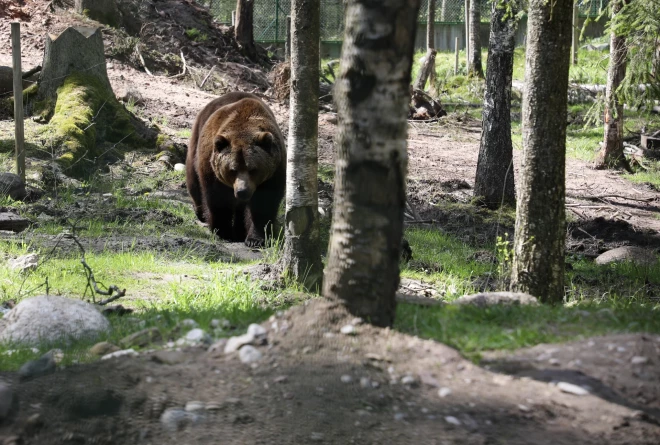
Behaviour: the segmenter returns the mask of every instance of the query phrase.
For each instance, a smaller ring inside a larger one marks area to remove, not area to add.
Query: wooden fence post
[[[23,100],[22,77],[21,55],[20,34],[20,22],[11,22],[11,29],[13,72],[14,111],[15,129],[15,144],[16,166],[16,172],[19,177],[24,184],[26,177],[25,170],[24,128],[23,113]]]
[[[575,0],[573,10],[573,15],[572,22],[573,20],[572,39],[572,64],[577,66],[578,62],[579,28],[579,24],[578,5],[577,0]]]
[[[458,73],[459,57],[459,37],[455,37],[455,58],[454,75],[457,75]]]
[[[289,63],[291,51],[291,17],[289,14],[286,18],[286,31],[285,52],[285,61]]]

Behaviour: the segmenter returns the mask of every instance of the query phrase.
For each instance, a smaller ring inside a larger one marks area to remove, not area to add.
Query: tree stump
[[[434,71],[435,67],[436,50],[432,48],[428,48],[425,58],[424,62],[418,73],[417,79],[416,79],[414,84],[414,88],[419,90],[423,90],[432,71]]]
[[[76,27],[69,27],[58,36],[47,34],[37,100],[42,101],[56,98],[57,90],[64,82],[65,78],[74,72],[78,72],[97,78],[108,91],[112,90],[107,74],[103,41],[100,28]]]
[[[121,21],[121,19],[115,0],[75,0],[75,9],[76,13],[83,15],[104,24],[114,27],[118,27]]]

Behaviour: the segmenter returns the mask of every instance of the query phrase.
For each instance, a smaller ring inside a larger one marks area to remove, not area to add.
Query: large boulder
[[[23,200],[28,194],[24,184],[21,180],[19,176],[13,173],[0,173],[0,196],[8,196],[15,200]]]
[[[108,321],[94,305],[80,300],[56,296],[38,296],[21,301],[18,305],[5,314],[0,325],[0,344],[9,342],[25,345],[39,345],[45,343],[58,343],[67,342],[72,339],[93,338],[110,330],[110,325]]]
[[[630,246],[623,246],[607,251],[600,255],[595,260],[595,264],[604,265],[617,262],[631,262],[640,266],[653,266],[658,260],[658,258],[654,252],[650,250],[638,247]]]

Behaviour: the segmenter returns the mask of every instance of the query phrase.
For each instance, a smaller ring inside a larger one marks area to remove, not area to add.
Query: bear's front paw
[[[262,238],[251,236],[249,236],[245,241],[246,246],[250,247],[251,248],[263,248],[265,244],[265,240]]]

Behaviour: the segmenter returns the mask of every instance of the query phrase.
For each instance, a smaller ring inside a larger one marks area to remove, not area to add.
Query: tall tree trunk
[[[447,21],[447,0],[442,0],[441,8],[441,12],[440,21],[443,22]]]
[[[623,104],[617,91],[626,74],[626,65],[627,49],[625,37],[617,36],[613,30],[610,35],[610,56],[606,89],[604,120],[604,141],[595,163],[596,168],[621,167],[629,168],[626,162],[623,151]],[[624,0],[617,0],[612,3],[612,20],[624,5]]]
[[[254,43],[253,30],[253,22],[254,0],[237,0],[236,11],[235,38],[240,48],[248,57],[252,58],[256,56],[256,48]]]
[[[435,68],[435,21],[436,0],[428,0],[428,7],[427,14],[428,18],[427,23],[427,59],[433,53],[429,75],[429,89],[434,96],[436,91],[435,88],[436,75]]]
[[[567,96],[570,56],[572,0],[557,0],[551,3],[544,0],[530,0],[528,15],[527,45],[522,117],[523,123],[523,161],[517,207],[511,285],[513,290],[528,292],[546,302],[561,302],[564,295],[565,191],[565,151],[567,116]]]
[[[517,8],[514,0],[504,0],[513,8],[508,12],[501,3],[493,2],[491,9],[491,26],[483,113],[481,141],[475,182],[474,195],[482,198],[485,205],[490,208],[497,208],[502,204],[515,205],[514,176],[510,113],[513,64],[517,23],[515,16]]]
[[[470,0],[464,0],[464,14],[465,36],[465,45],[466,67],[469,67],[470,57]]]
[[[484,74],[482,65],[481,54],[480,29],[481,16],[480,18],[480,0],[470,0],[469,33],[469,51],[468,76],[478,77],[484,79]]]
[[[358,0],[347,0],[346,5],[346,24],[339,78],[334,89],[338,110],[338,129],[334,209],[328,260],[322,294],[328,298],[342,301],[351,312],[378,326],[388,326],[393,323],[395,312],[395,293],[399,283],[399,265],[405,201],[405,180],[407,165],[406,136],[411,68],[419,0],[393,0],[386,2],[366,2]]]
[[[311,290],[319,292],[322,279],[323,270],[320,255],[318,209],[318,114],[319,92],[319,58],[320,0],[293,0],[291,7],[291,71],[290,112],[287,159],[287,174],[284,253],[282,259],[283,271]]]

